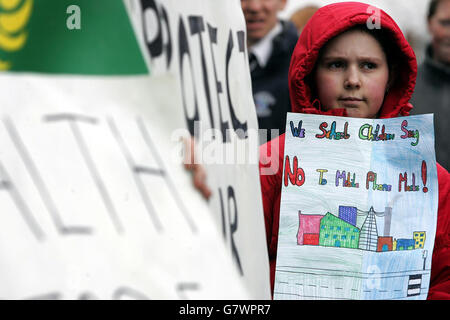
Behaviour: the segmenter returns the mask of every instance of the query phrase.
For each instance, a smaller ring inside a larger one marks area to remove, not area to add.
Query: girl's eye
[[[361,64],[362,68],[368,70],[376,69],[377,67],[378,66],[374,63],[370,62],[365,62]]]
[[[334,62],[329,62],[327,66],[330,69],[339,69],[344,67],[345,66],[344,62],[340,61],[332,61]]]

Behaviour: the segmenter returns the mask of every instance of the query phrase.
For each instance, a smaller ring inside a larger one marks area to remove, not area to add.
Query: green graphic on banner
[[[0,70],[68,74],[101,75],[122,75],[145,74],[149,72],[145,64],[128,16],[122,0],[0,0]]]

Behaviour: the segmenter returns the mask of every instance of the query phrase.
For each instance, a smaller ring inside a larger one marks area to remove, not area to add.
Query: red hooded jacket
[[[417,71],[417,64],[415,54],[394,20],[383,11],[366,4],[355,2],[344,2],[326,6],[319,9],[306,25],[300,36],[292,56],[289,73],[289,88],[293,112],[342,116],[346,116],[345,109],[335,109],[327,111],[322,111],[317,97],[312,96],[312,91],[305,78],[313,70],[320,50],[330,39],[356,25],[366,25],[380,23],[381,28],[388,31],[396,54],[392,52],[386,53],[396,57],[396,68],[395,81],[388,93],[379,112],[379,118],[388,118],[408,115],[412,107],[409,101],[414,90]],[[260,147],[260,174],[268,251],[269,251],[271,287],[273,292],[275,274],[279,221],[283,164],[285,136],[284,134]],[[450,203],[449,199],[450,181],[450,174],[438,164],[439,199],[437,229],[433,254],[430,286],[428,299],[450,299]],[[277,169],[267,174],[274,165]]]

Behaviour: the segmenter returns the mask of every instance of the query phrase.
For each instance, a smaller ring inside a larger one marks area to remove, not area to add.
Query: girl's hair
[[[388,30],[380,28],[381,29],[368,29],[366,25],[359,25],[349,29],[348,31],[355,30],[359,30],[368,34],[374,37],[380,45],[386,57],[386,58],[390,73],[396,68],[396,64],[400,58],[398,54],[399,50],[391,34]]]

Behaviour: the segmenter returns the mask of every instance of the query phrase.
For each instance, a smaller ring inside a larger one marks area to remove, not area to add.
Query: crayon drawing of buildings
[[[362,226],[361,230],[359,246],[359,249],[370,251],[377,251],[378,235],[375,214],[373,207],[371,207],[369,211],[368,215]]]
[[[396,248],[397,251],[408,250],[413,250],[415,246],[415,242],[414,239],[397,239],[397,243]]]
[[[356,226],[357,216],[357,208],[355,207],[343,206],[339,206],[339,212],[338,214],[339,218],[353,225],[354,226]]]
[[[375,212],[372,206],[368,212],[363,212],[355,207],[345,206],[339,206],[339,217],[328,212],[324,215],[317,215],[303,214],[298,210],[299,225],[297,235],[297,245],[304,245],[358,249],[367,251],[380,252],[398,251],[420,249],[424,248],[426,237],[426,231],[417,231],[413,232],[413,238],[405,239],[394,239],[390,234],[390,227],[392,212],[392,208],[386,207],[384,212]],[[384,225],[384,235],[379,237],[377,228],[376,215],[380,216],[385,218]],[[368,214],[360,228],[356,227],[357,216],[361,214]]]
[[[299,222],[299,227],[297,235],[297,245],[319,245],[320,220],[323,218],[323,215],[307,215],[301,214],[301,211],[298,212]]]
[[[423,249],[426,237],[426,233],[422,231],[423,232],[414,232],[413,234],[413,238],[415,242],[415,246],[414,249]]]
[[[380,236],[379,238],[378,236],[377,251],[378,252],[394,251],[393,250],[393,237],[391,236]]]
[[[335,247],[350,248],[356,249],[358,248],[359,236],[360,230],[353,225],[335,216],[328,212],[322,219],[320,223],[320,229],[319,246]]]

